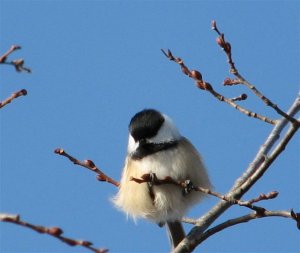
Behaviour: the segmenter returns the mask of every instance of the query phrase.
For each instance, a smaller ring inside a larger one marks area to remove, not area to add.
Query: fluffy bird
[[[189,208],[200,201],[204,197],[203,193],[194,191],[184,194],[183,190],[178,185],[166,184],[157,185],[149,183],[138,183],[131,180],[132,177],[136,178],[140,178],[145,174],[155,175],[159,179],[164,179],[169,177],[177,181],[181,181],[190,180],[193,185],[206,188],[210,188],[211,184],[204,165],[198,152],[188,139],[182,136],[170,118],[156,110],[152,109],[146,109],[139,112],[132,117],[129,126],[129,136],[127,154],[120,184],[119,190],[113,200],[115,205],[133,219],[142,218],[148,219],[160,225],[167,223],[170,235],[174,247],[182,240],[185,235],[180,221]]]

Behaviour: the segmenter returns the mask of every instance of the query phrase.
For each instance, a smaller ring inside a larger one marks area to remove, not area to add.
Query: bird
[[[129,126],[129,133],[127,153],[119,187],[117,194],[113,197],[113,201],[116,207],[135,220],[142,218],[147,219],[161,226],[167,224],[170,238],[173,248],[177,246],[181,240],[186,236],[181,223],[181,219],[192,206],[199,202],[205,197],[204,193],[197,191],[185,191],[177,185],[172,184],[138,183],[131,179],[136,178],[142,178],[142,176],[148,174],[160,179],[170,178],[175,181],[183,182],[188,180],[195,186],[199,186],[205,188],[211,188],[211,183],[204,164],[200,155],[196,149],[188,139],[182,136],[170,117],[154,109],[144,109],[133,116],[130,121]]]

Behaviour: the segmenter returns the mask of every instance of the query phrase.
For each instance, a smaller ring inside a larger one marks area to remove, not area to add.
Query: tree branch
[[[282,139],[279,144],[276,145],[271,155],[267,159],[267,153],[273,148],[281,133],[284,127],[288,124],[289,120],[284,116],[273,129],[266,141],[262,146],[255,158],[250,164],[248,168],[244,174],[240,176],[231,189],[226,195],[239,200],[263,174],[283,151],[300,126],[296,124],[292,124],[286,135]],[[196,246],[202,242],[202,235],[207,228],[224,212],[230,207],[232,206],[232,203],[224,201],[220,201],[208,212],[197,220],[197,226],[194,227],[182,242],[178,245],[174,251],[174,253],[185,252],[191,252]],[[300,109],[300,96],[297,97],[288,112],[289,116],[294,116]]]
[[[232,226],[258,219],[262,218],[271,217],[281,217],[286,218],[295,219],[293,216],[293,211],[271,211],[265,210],[265,211],[262,215],[255,212],[239,217],[232,219],[226,221],[212,228],[205,231],[201,236],[199,240],[199,244],[200,243],[204,241],[208,238],[216,233],[221,231]],[[186,218],[185,217],[182,221],[187,223],[196,225],[197,221],[192,219]]]
[[[77,165],[79,165],[92,171],[96,173],[97,175],[97,180],[106,182],[112,184],[118,188],[120,183],[109,177],[99,169],[96,166],[93,161],[89,160],[85,160],[82,162],[79,160],[73,157],[67,153],[62,149],[60,148],[58,148],[54,150],[54,153],[66,157],[72,162]]]
[[[195,70],[189,70],[189,69],[184,63],[182,59],[178,57],[174,57],[171,51],[169,49],[166,53],[164,50],[161,50],[166,57],[170,60],[173,61],[179,65],[180,65],[182,72],[195,81],[197,87],[200,89],[207,91],[221,102],[224,102],[236,109],[242,113],[250,117],[255,118],[270,124],[274,125],[276,124],[276,120],[270,119],[267,117],[251,111],[235,103],[235,101],[241,101],[247,99],[247,95],[245,94],[240,95],[238,98],[229,99],[219,93],[213,89],[212,85],[210,83],[206,82],[202,79],[202,75],[199,71]]]
[[[22,226],[30,229],[35,231],[39,233],[47,234],[55,238],[56,238],[70,246],[81,246],[93,252],[98,253],[106,253],[109,251],[106,249],[98,249],[91,246],[94,244],[88,241],[81,240],[77,240],[62,236],[63,232],[64,233],[62,229],[58,227],[46,227],[32,224],[27,222],[20,219],[20,215],[16,215],[0,213],[0,221],[5,222],[7,222]]]
[[[231,85],[242,84],[246,86],[248,88],[259,98],[268,106],[272,107],[278,114],[286,118],[291,122],[296,124],[300,123],[295,119],[286,113],[282,110],[273,102],[268,98],[261,93],[256,87],[245,79],[239,72],[235,66],[235,65],[232,58],[232,49],[231,45],[227,40],[226,42],[224,33],[221,33],[218,28],[216,24],[216,21],[212,21],[212,30],[216,31],[216,32],[219,36],[216,41],[218,45],[222,48],[225,53],[227,57],[227,61],[230,67],[230,73],[234,74],[234,75],[238,78],[233,80],[229,79],[225,80],[224,85]]]
[[[0,57],[0,64],[3,64],[10,65],[14,66],[17,72],[20,72],[25,71],[23,72],[31,73],[31,69],[27,67],[24,66],[25,61],[23,60],[25,59],[18,59],[11,61],[7,61],[8,56],[15,51],[21,49],[21,47],[17,45],[12,45],[8,51]]]
[[[12,102],[13,100],[21,96],[26,96],[27,94],[27,90],[23,89],[22,90],[15,92],[9,97],[4,100],[5,101],[0,102],[0,108],[1,108]]]

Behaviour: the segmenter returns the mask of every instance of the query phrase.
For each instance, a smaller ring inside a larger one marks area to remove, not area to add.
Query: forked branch
[[[179,65],[180,65],[182,72],[194,80],[197,87],[208,92],[220,101],[226,103],[239,111],[244,114],[250,117],[255,118],[268,123],[274,125],[276,124],[276,120],[271,119],[267,117],[251,111],[235,103],[235,101],[239,101],[246,100],[248,95],[244,94],[243,94],[235,98],[229,99],[231,98],[227,98],[219,93],[215,90],[214,89],[211,84],[207,82],[202,79],[202,75],[199,71],[195,70],[191,70],[186,66],[181,58],[173,56],[172,52],[169,49],[166,53],[163,49],[162,51],[164,54],[169,60],[173,61]]]
[[[245,79],[240,73],[237,69],[233,61],[231,44],[226,40],[225,41],[225,37],[224,33],[221,33],[217,26],[216,21],[212,20],[212,30],[217,31],[215,32],[219,35],[216,40],[217,44],[222,48],[225,53],[227,57],[227,61],[230,67],[230,73],[231,73],[236,76],[236,79],[225,78],[224,85],[235,85],[242,84],[246,86],[248,88],[259,98],[268,106],[272,107],[278,114],[286,118],[291,122],[294,124],[300,124],[300,122],[286,113],[281,109],[273,102],[259,91],[256,87]]]

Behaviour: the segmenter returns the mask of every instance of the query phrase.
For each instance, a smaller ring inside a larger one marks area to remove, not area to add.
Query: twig
[[[8,51],[4,54],[1,56],[0,57],[0,64],[3,63],[5,63],[7,59],[8,56],[15,51],[21,49],[21,47],[17,45],[12,45]]]
[[[0,102],[0,108],[1,108],[8,104],[15,99],[21,96],[26,96],[27,94],[27,90],[23,89],[22,90],[15,92],[9,97],[4,100],[5,101]]]
[[[171,178],[172,177],[167,177],[163,179],[158,179],[154,172],[150,174],[144,174],[139,178],[131,177],[130,180],[140,184],[143,183],[150,183],[154,185],[172,184],[181,187],[184,193],[188,193],[192,190],[197,191],[216,197],[220,199],[228,202],[233,205],[237,205],[241,206],[246,207],[255,211],[258,213],[265,213],[265,208],[253,205],[253,203],[258,202],[264,200],[275,199],[278,195],[278,191],[272,191],[267,194],[261,194],[257,197],[248,201],[233,198],[230,196],[223,195],[217,192],[210,190],[210,189],[197,186],[194,186],[190,180],[188,179],[184,181],[177,181]]]
[[[46,227],[32,224],[27,222],[20,219],[20,215],[16,215],[0,213],[0,221],[12,223],[18,225],[29,228],[39,233],[47,234],[55,238],[56,238],[70,246],[81,246],[93,252],[98,253],[105,253],[109,251],[106,249],[98,249],[91,246],[94,244],[88,241],[81,240],[77,240],[62,236],[63,232],[62,228],[56,227]]]
[[[21,49],[21,47],[17,45],[12,45],[8,51],[0,57],[0,64],[5,64],[14,66],[17,72],[21,72],[23,71],[29,73],[31,73],[31,69],[27,67],[24,66],[25,61],[23,60],[25,59],[19,59],[11,61],[7,61],[8,56],[15,51]]]
[[[232,58],[232,52],[230,43],[227,41],[225,39],[224,33],[221,33],[217,27],[216,22],[217,21],[212,21],[212,30],[216,31],[216,32],[219,36],[216,40],[217,44],[222,48],[225,53],[227,57],[227,61],[230,67],[230,73],[231,73],[237,77],[237,79],[225,79],[224,84],[225,85],[231,85],[242,84],[246,86],[248,88],[259,98],[268,106],[272,107],[278,114],[286,118],[291,122],[294,124],[300,124],[300,122],[295,119],[286,113],[282,110],[274,103],[268,98],[261,93],[256,87],[245,79],[239,72],[235,66],[235,65]]]
[[[67,153],[62,149],[60,148],[58,148],[53,151],[57,154],[66,157],[72,162],[77,165],[79,165],[92,171],[96,173],[97,175],[97,180],[102,181],[104,181],[114,185],[114,186],[119,187],[119,182],[118,182],[113,179],[109,177],[99,169],[96,166],[93,161],[89,160],[85,160],[82,162],[79,160],[73,157]]]
[[[235,101],[239,101],[247,99],[247,95],[243,94],[237,98],[231,99],[229,99],[225,97],[213,89],[212,85],[210,83],[206,82],[202,79],[202,75],[199,71],[195,70],[191,70],[186,66],[181,58],[173,56],[172,52],[169,49],[166,53],[165,51],[161,49],[163,53],[169,60],[173,61],[179,65],[180,65],[182,72],[195,81],[197,87],[203,90],[207,91],[220,101],[228,104],[242,113],[250,117],[252,117],[274,125],[276,124],[276,120],[269,119],[268,117],[261,115],[244,108],[239,105],[235,103]]]

